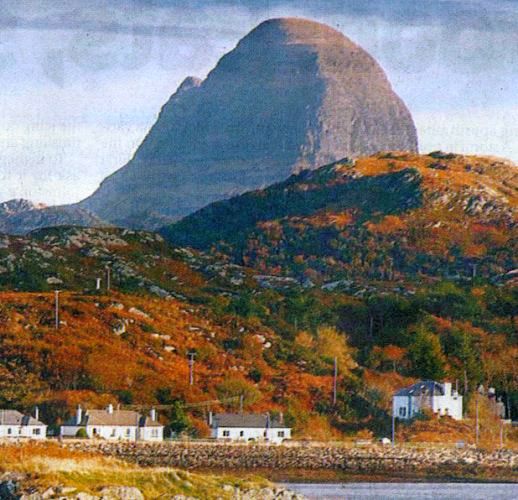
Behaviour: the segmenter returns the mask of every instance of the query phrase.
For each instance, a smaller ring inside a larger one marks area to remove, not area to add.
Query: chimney
[[[445,395],[450,396],[452,395],[452,386],[451,382],[444,382],[443,386]]]
[[[208,416],[208,424],[211,428],[213,424],[213,415],[212,411],[209,411]]]
[[[78,405],[76,413],[76,425],[80,425],[82,418],[82,409],[80,405]]]
[[[38,406],[35,406],[34,413],[34,418],[37,420],[39,420],[39,410]]]
[[[113,405],[110,403],[107,407],[107,413],[112,414],[113,414]]]
[[[156,410],[155,408],[151,408],[150,413],[150,417],[152,421],[156,421],[157,419],[157,415]]]

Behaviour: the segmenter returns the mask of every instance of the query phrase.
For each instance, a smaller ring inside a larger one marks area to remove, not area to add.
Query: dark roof
[[[150,426],[163,427],[158,421],[153,421],[150,417],[140,415],[138,412],[129,410],[114,410],[110,413],[105,409],[103,410],[84,410],[82,416],[81,422],[77,425],[75,414],[62,425],[67,426],[80,426],[95,425],[100,426],[104,425],[109,426],[129,426],[150,427]]]
[[[24,415],[18,411],[14,410],[0,410],[0,425],[4,425],[33,426],[41,426],[45,424],[29,415]]]
[[[422,395],[430,396],[433,395],[444,395],[444,388],[442,384],[434,381],[428,380],[424,380],[416,383],[408,387],[401,389],[394,394],[397,396],[412,396],[416,397]]]
[[[269,417],[268,414],[242,414],[222,413],[213,415],[213,427],[226,427],[249,428],[287,428],[289,427],[277,418]]]

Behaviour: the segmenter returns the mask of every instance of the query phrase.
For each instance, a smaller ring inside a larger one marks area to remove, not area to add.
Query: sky
[[[103,178],[124,165],[131,157],[164,104],[186,76],[205,77],[223,54],[231,50],[245,34],[266,18],[289,16],[307,17],[331,25],[362,46],[378,60],[395,89],[408,106],[416,122],[421,152],[440,150],[500,156],[518,162],[518,0],[264,0],[240,1],[190,0],[0,0],[0,202],[12,198],[26,198],[51,205],[78,201],[92,193]]]

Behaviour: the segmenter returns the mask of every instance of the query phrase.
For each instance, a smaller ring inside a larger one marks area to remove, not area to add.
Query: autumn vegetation
[[[508,418],[518,416],[517,330],[518,292],[516,285],[516,168],[494,159],[434,153],[427,155],[388,153],[305,172],[271,188],[212,205],[158,234],[116,229],[57,228],[37,231],[25,238],[6,237],[0,249],[0,406],[29,410],[38,403],[42,417],[54,427],[68,417],[78,403],[91,408],[111,403],[123,405],[162,406],[161,417],[172,435],[207,436],[207,411],[237,410],[242,399],[245,411],[282,413],[299,438],[341,439],[362,433],[377,437],[390,435],[392,393],[418,379],[450,380],[464,396],[467,419],[461,423],[426,415],[411,424],[398,424],[398,435],[402,441],[474,441],[474,402],[479,386],[492,387],[505,404]],[[498,444],[500,428],[489,407],[481,424],[481,440]],[[112,290],[94,290],[95,277],[104,277],[106,265],[111,268]],[[54,288],[61,288],[60,329],[54,328]],[[195,353],[195,384],[189,385],[188,353]],[[332,402],[334,359],[338,364],[337,403]],[[264,276],[279,279],[272,285],[263,283]],[[506,444],[516,439],[509,426]]]

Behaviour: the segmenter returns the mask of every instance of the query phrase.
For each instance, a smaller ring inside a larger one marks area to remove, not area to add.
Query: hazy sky
[[[0,0],[0,201],[19,196],[49,203],[75,202],[91,193],[103,178],[129,160],[165,102],[186,75],[205,76],[223,54],[233,48],[242,36],[264,19],[282,16],[304,16],[332,25],[369,51],[381,63],[394,87],[410,109],[417,124],[421,150],[426,152],[437,149],[504,156],[518,162],[518,0],[381,0],[257,1],[179,0]]]

